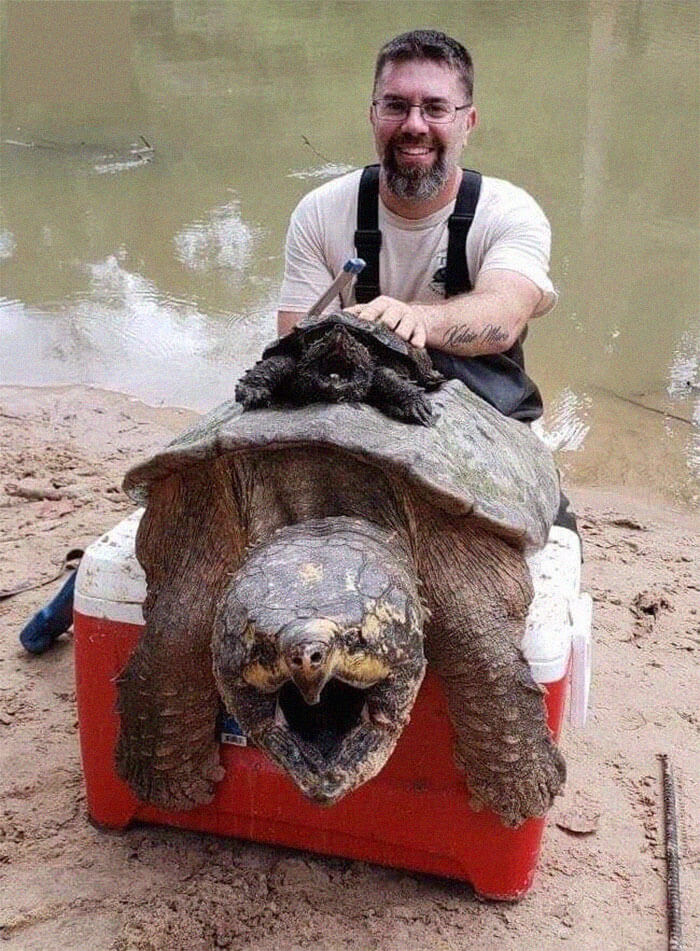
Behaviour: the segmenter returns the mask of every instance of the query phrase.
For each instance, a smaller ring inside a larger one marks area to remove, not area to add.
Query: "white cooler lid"
[[[571,650],[575,607],[578,601],[580,580],[580,542],[575,533],[555,525],[551,530],[548,543],[545,548],[527,557],[535,592],[528,616],[522,649],[537,682],[546,683],[560,680],[566,674]],[[146,592],[145,575],[134,554],[134,539],[144,509],[139,509],[89,546],[81,562],[76,582],[74,607],[77,612],[88,616],[137,625],[143,624],[142,605]]]

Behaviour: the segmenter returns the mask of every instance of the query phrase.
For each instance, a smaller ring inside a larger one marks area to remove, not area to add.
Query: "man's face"
[[[413,108],[402,122],[378,119],[375,108],[370,113],[377,152],[382,164],[390,191],[400,198],[419,201],[434,198],[451,178],[476,117],[475,109],[471,107],[457,111],[454,122],[438,123],[426,121],[417,108]],[[430,61],[415,60],[401,63],[388,63],[381,74],[374,92],[374,99],[391,97],[415,104],[442,99],[459,107],[465,104],[466,96],[462,82],[457,72],[445,64]]]

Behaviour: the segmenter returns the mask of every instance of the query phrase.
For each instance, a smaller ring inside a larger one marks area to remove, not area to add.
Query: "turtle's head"
[[[297,384],[301,392],[315,394],[317,400],[328,402],[347,402],[363,400],[369,392],[372,378],[373,361],[368,348],[344,325],[330,323],[321,336],[311,342],[299,361],[297,371]]]
[[[409,564],[387,532],[369,525],[360,533],[357,520],[343,517],[307,521],[281,530],[252,553],[232,581],[219,609],[213,640],[214,673],[226,708],[236,717],[243,731],[287,772],[304,793],[317,802],[331,804],[381,770],[407,722],[426,667],[422,649],[423,611]]]

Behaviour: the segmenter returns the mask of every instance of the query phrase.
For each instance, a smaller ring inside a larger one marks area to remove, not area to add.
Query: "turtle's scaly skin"
[[[287,334],[265,349],[262,359],[246,372],[236,388],[236,399],[247,409],[267,407],[275,403],[288,402],[306,405],[313,402],[366,402],[403,421],[428,424],[432,421],[431,406],[423,391],[435,389],[444,379],[434,368],[426,350],[413,347],[381,323],[373,323],[346,312],[303,319]]]
[[[125,486],[135,499],[149,502],[136,549],[147,575],[146,630],[119,683],[121,724],[117,769],[141,797],[167,807],[210,798],[216,780],[213,741],[216,698],[219,694],[247,731],[313,800],[330,804],[381,769],[406,721],[423,673],[425,656],[443,679],[455,735],[455,755],[472,792],[511,826],[545,812],[564,781],[564,764],[546,726],[542,696],[519,649],[532,590],[523,548],[544,545],[558,502],[557,476],[549,453],[525,425],[506,419],[454,380],[430,396],[435,422],[431,428],[407,427],[366,406],[338,405],[244,412],[232,402],[217,409],[162,452],[127,475]],[[335,702],[350,710],[342,724],[331,709]]]

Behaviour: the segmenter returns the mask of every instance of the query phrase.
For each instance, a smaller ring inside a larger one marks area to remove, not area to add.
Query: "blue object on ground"
[[[22,630],[19,636],[22,646],[31,653],[40,654],[48,650],[59,636],[68,630],[73,622],[73,607],[75,583],[77,571],[72,571],[70,575],[56,595],[46,606],[36,613]]]

